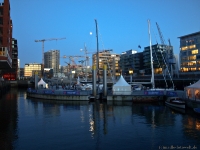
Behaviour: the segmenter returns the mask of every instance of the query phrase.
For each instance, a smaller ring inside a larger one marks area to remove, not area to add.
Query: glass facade
[[[54,73],[58,73],[59,72],[60,58],[60,50],[51,50],[49,51],[44,53],[44,67],[47,68],[52,68]]]
[[[122,71],[122,73],[127,75],[129,74],[129,70],[133,70],[134,75],[135,74],[139,74],[139,72],[143,67],[142,60],[143,62],[142,56],[143,58],[143,53],[141,52],[139,53],[135,50],[129,50],[121,54],[119,64]]]
[[[41,75],[42,64],[32,63],[34,64],[29,63],[31,64],[25,64],[24,71],[24,77],[32,77],[33,76],[35,71],[37,71],[38,72],[38,76],[42,76]]]
[[[120,72],[118,63],[120,59],[120,56],[118,54],[114,54],[110,52],[113,50],[103,50],[105,51],[100,51],[99,54],[99,73],[102,78],[103,74],[103,66],[106,65],[107,65],[107,75],[110,77],[116,75],[114,76],[118,76]],[[93,65],[96,65],[97,63],[97,55],[95,54],[94,53],[92,57],[93,59]]]
[[[152,44],[152,49],[153,63],[154,73],[157,74],[162,74],[164,69],[166,68],[166,63],[168,66],[169,71],[170,70],[170,66],[169,68],[170,62],[170,58],[168,58],[168,54],[169,54],[168,50],[171,49],[169,50],[173,51],[173,47],[172,46],[157,44],[153,45]],[[150,51],[150,46],[146,47],[145,46],[143,53],[143,62],[144,64],[145,74],[151,74],[151,68]]]
[[[199,54],[200,46],[200,32],[195,32],[197,33],[194,33],[179,37],[180,39],[180,63],[181,71],[184,72],[196,71],[200,71],[200,52]]]

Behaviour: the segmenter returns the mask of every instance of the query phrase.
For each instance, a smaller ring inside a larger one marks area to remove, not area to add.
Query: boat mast
[[[97,20],[95,19],[96,28],[96,32],[97,46],[97,55],[96,53],[97,57],[97,62],[96,60],[97,64],[96,65],[98,66],[96,67],[97,69],[98,82],[100,82],[100,78],[99,69],[99,51],[98,38],[98,29]]]
[[[154,78],[154,74],[153,61],[152,51],[151,40],[150,26],[150,20],[148,20],[148,29],[149,33],[150,47],[150,57],[151,69],[152,75],[151,77],[152,89],[156,88],[155,87]]]

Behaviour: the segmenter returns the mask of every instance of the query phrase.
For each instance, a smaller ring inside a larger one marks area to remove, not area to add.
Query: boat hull
[[[193,108],[194,112],[198,114],[200,114],[200,108]]]
[[[165,104],[175,107],[185,109],[185,103],[174,103],[166,101],[165,100]]]

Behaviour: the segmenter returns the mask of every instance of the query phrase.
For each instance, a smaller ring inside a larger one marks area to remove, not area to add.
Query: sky
[[[18,57],[20,60],[20,68],[24,68],[25,63],[42,63],[42,42],[34,42],[37,40],[48,39],[44,43],[44,52],[55,49],[60,50],[60,63],[62,66],[69,62],[68,58],[62,58],[64,55],[69,56],[85,56],[84,51],[80,51],[80,49],[84,49],[84,45],[86,45],[87,51],[91,54],[87,54],[90,56],[97,51],[96,28],[95,19],[97,20],[99,45],[99,51],[111,48],[113,53],[119,54],[131,49],[141,52],[149,45],[148,20],[150,20],[150,28],[152,44],[161,43],[156,23],[158,23],[166,44],[168,44],[168,40],[169,38],[174,49],[174,54],[178,56],[180,43],[178,37],[200,31],[200,0],[10,0],[11,18],[13,22],[13,38],[17,39],[18,43]],[[67,39],[47,41],[53,38],[65,38]],[[78,58],[75,63],[80,64],[78,61],[85,58]],[[137,47],[140,45],[141,49]],[[4,0],[0,0],[1,3]]]

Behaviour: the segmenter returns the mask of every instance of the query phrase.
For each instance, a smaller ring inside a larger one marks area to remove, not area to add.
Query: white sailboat
[[[174,88],[155,88],[154,72],[153,63],[152,48],[151,38],[150,27],[150,20],[148,20],[148,31],[149,35],[150,47],[150,54],[151,68],[151,73],[152,71],[151,77],[151,81],[152,87],[148,90],[154,90],[161,91],[165,90],[166,91],[174,91]]]

